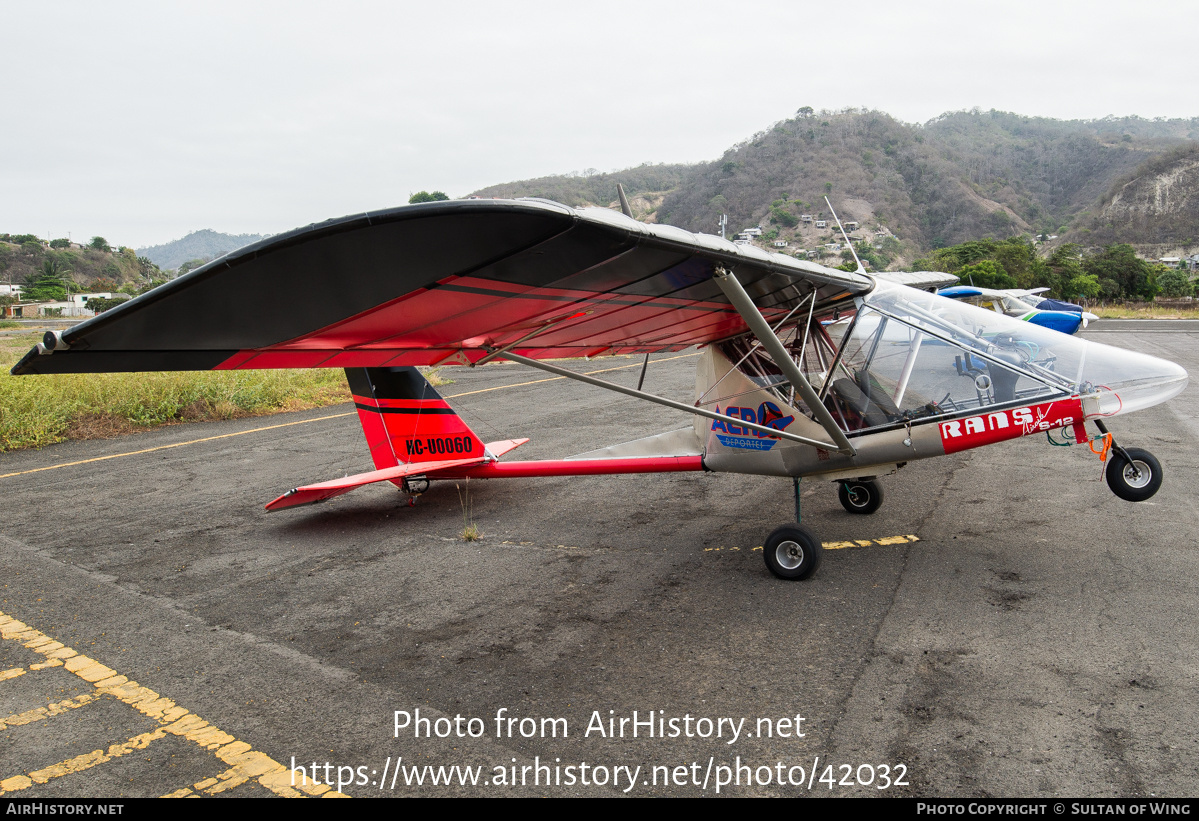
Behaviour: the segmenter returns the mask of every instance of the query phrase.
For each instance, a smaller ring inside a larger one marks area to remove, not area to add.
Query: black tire
[[[1160,462],[1149,452],[1141,449],[1126,448],[1128,459],[1113,451],[1109,459],[1105,474],[1106,481],[1113,493],[1124,500],[1135,502],[1144,501],[1156,494],[1162,483],[1162,468]]]
[[[790,524],[778,528],[770,534],[764,545],[764,558],[767,567],[776,577],[787,580],[800,580],[808,578],[819,568],[822,555],[822,545],[811,530],[799,524]]]
[[[871,514],[878,510],[883,501],[883,491],[881,486],[876,480],[859,480],[838,483],[838,496],[841,504],[848,513],[864,515]]]

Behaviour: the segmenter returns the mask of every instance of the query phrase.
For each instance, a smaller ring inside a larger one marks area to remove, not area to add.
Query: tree
[[[1169,297],[1180,297],[1191,296],[1195,293],[1193,286],[1186,272],[1178,269],[1166,269],[1158,274],[1156,278],[1162,294]]]
[[[65,249],[70,247],[70,240],[67,238],[57,238],[50,241],[50,247],[53,249]]]
[[[26,286],[22,291],[22,298],[26,301],[34,302],[41,301],[60,301],[66,299],[67,289],[65,284],[66,276],[71,272],[63,268],[57,260],[44,260],[40,268],[34,270],[26,279]]]
[[[1067,298],[1085,298],[1092,299],[1098,297],[1101,292],[1101,285],[1095,275],[1081,274],[1072,278],[1062,286],[1062,295]]]
[[[109,298],[93,297],[87,300],[86,307],[95,313],[98,314],[110,309],[128,300],[128,297],[119,297]]]
[[[1113,244],[1104,247],[1102,251],[1085,259],[1080,265],[1085,273],[1094,275],[1101,284],[1104,279],[1113,280],[1120,285],[1122,296],[1146,300],[1150,300],[1160,292],[1152,266],[1146,261],[1137,257],[1134,249],[1129,244]]]
[[[1015,279],[1006,273],[998,263],[992,260],[983,260],[974,264],[964,266],[956,272],[963,284],[968,283],[981,288],[1002,289],[1008,289],[1017,287]]]
[[[774,223],[783,225],[787,227],[796,227],[800,220],[788,211],[778,206],[772,206],[770,213],[770,220]]]
[[[1002,266],[1005,271],[1017,281],[1019,287],[1031,287],[1031,279],[1036,274],[1034,263],[1038,258],[1034,247],[1031,241],[1023,237],[1013,237],[997,243],[994,252],[994,259]]]
[[[410,204],[439,201],[446,201],[450,199],[446,194],[440,191],[427,192],[422,190],[410,196],[409,203]]]
[[[198,259],[189,260],[180,265],[178,271],[178,275],[186,274],[187,272],[203,265],[210,260],[206,258],[196,258]]]
[[[1056,247],[1045,263],[1045,269],[1039,284],[1050,288],[1051,295],[1064,297],[1068,295],[1066,291],[1067,284],[1085,273],[1094,274],[1089,271],[1084,271],[1080,257],[1081,246],[1073,243],[1066,243]]]
[[[106,239],[100,236],[94,236],[89,243],[89,247],[93,248],[93,249],[107,252],[111,252],[111,248]]]

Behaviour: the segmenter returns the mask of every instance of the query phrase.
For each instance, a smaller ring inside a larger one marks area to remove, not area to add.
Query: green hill
[[[137,249],[137,255],[146,257],[164,270],[176,270],[186,262],[196,260],[210,260],[249,244],[262,240],[266,236],[257,234],[244,234],[234,235],[217,232],[210,229],[204,229],[190,233],[181,239],[160,245]]]
[[[1066,121],[979,110],[947,113],[923,125],[906,124],[878,111],[816,112],[804,107],[794,118],[782,121],[730,148],[717,160],[689,166],[649,166],[587,177],[549,177],[494,186],[475,193],[481,196],[544,196],[574,205],[607,205],[615,200],[615,183],[621,181],[632,196],[643,195],[643,217],[695,231],[714,232],[720,214],[727,214],[731,232],[760,225],[774,242],[786,242],[788,251],[817,249],[839,241],[830,229],[815,229],[815,220],[830,219],[823,197],[827,195],[843,220],[860,222],[863,239],[884,239],[893,244],[884,261],[894,267],[931,250],[983,237],[1065,233],[1078,221],[1090,221],[1114,185],[1178,151],[1186,152],[1199,136],[1199,119],[1150,120],[1134,117]],[[1153,236],[1193,236],[1173,226],[1169,215],[1143,231],[1134,224],[1119,234],[1120,241],[1140,244],[1157,241]],[[1175,193],[1199,184],[1185,175]],[[1176,220],[1190,220],[1183,208]]]

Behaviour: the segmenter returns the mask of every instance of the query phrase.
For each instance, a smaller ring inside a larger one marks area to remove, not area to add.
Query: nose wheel
[[[1106,482],[1114,494],[1123,499],[1135,502],[1144,501],[1155,495],[1162,483],[1162,468],[1159,461],[1149,452],[1141,449],[1131,448],[1125,449],[1121,448],[1110,457],[1105,473]]]
[[[1105,480],[1112,492],[1121,499],[1134,502],[1144,501],[1154,496],[1161,487],[1163,475],[1162,466],[1155,456],[1146,450],[1135,448],[1123,448],[1116,443],[1102,421],[1098,419],[1094,422],[1107,441],[1101,455],[1107,458],[1107,448],[1110,447],[1111,454],[1105,470]]]

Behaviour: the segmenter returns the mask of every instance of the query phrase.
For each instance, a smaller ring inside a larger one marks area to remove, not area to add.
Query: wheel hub
[[[785,541],[780,543],[776,549],[776,558],[780,566],[788,570],[795,570],[801,565],[804,559],[804,550],[801,544],[794,541]]]
[[[1138,488],[1144,487],[1150,483],[1152,473],[1147,464],[1141,461],[1135,461],[1130,463],[1124,468],[1123,475],[1124,481],[1129,487]]]

